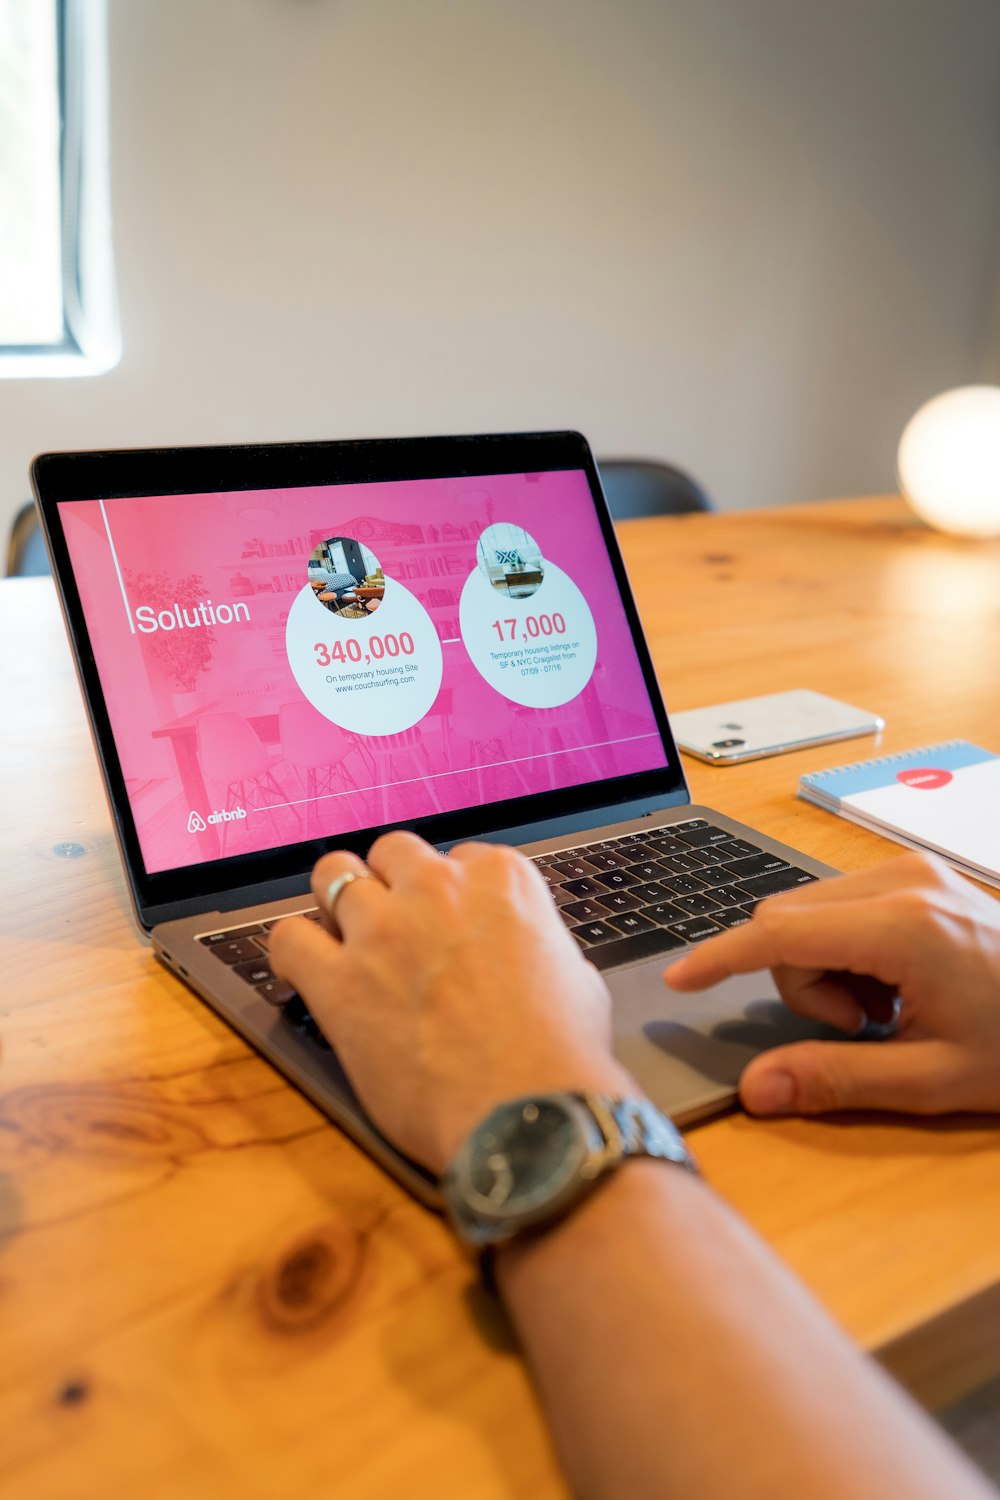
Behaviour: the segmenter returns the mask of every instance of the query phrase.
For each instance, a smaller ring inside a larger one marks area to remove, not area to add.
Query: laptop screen
[[[452,813],[658,770],[668,764],[663,741],[586,474],[581,468],[546,471],[164,494],[125,494],[60,502],[59,516],[143,862],[150,875]]]

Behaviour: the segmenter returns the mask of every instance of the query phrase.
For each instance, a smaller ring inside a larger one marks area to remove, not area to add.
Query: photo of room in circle
[[[477,545],[477,565],[493,590],[514,599],[529,598],[542,583],[544,572],[543,557],[537,544],[523,528],[512,523],[498,522],[485,529],[480,535]]]
[[[314,549],[308,562],[308,583],[318,601],[332,613],[346,619],[365,619],[377,611],[384,597],[385,579],[379,561],[370,550],[354,539],[342,536],[333,536],[323,540]]]

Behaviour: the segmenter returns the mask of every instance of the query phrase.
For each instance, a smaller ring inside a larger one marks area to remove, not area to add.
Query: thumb
[[[896,1039],[884,1042],[803,1042],[776,1048],[754,1059],[743,1072],[739,1088],[742,1104],[753,1115],[811,1114],[854,1109],[874,1109],[926,1114],[953,1107],[942,1096],[942,1083],[949,1073],[945,1045],[932,1041],[900,1041]]]

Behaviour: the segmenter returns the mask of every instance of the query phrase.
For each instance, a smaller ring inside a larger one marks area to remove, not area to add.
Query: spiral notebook
[[[1000,888],[1000,755],[963,740],[955,740],[801,776],[797,795],[910,847],[936,852],[965,874]]]

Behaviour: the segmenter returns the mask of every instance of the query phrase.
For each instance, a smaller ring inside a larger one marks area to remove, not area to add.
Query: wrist
[[[624,1170],[607,1175],[574,1211],[537,1234],[519,1236],[496,1248],[492,1255],[491,1271],[498,1293],[505,1302],[518,1295],[523,1288],[544,1282],[551,1291],[566,1284],[567,1268],[572,1266],[574,1276],[583,1256],[600,1263],[604,1247],[609,1248],[621,1238],[623,1226],[637,1223],[650,1212],[678,1214],[682,1223],[708,1191],[705,1180],[692,1172],[670,1170],[664,1163],[648,1159],[635,1159]]]

